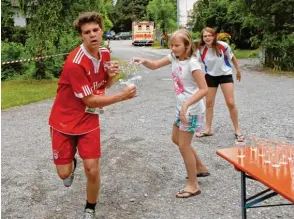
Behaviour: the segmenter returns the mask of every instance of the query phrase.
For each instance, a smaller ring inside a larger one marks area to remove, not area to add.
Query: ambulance
[[[155,33],[154,22],[148,21],[135,21],[133,22],[132,23],[132,44],[135,45],[151,45],[154,43]]]

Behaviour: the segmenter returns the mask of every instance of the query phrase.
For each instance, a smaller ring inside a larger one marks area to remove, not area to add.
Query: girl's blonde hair
[[[174,39],[178,37],[182,39],[185,47],[186,49],[186,55],[188,59],[194,55],[195,57],[196,49],[196,48],[193,41],[191,34],[185,29],[180,29],[176,31],[171,35],[171,36],[168,42],[168,47],[171,48],[171,45]]]

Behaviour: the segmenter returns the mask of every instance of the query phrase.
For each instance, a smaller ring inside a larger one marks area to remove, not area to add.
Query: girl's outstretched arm
[[[171,63],[168,58],[167,56],[159,60],[156,60],[154,61],[142,58],[133,58],[133,61],[139,64],[143,64],[146,67],[152,70],[154,70],[162,67],[167,65]]]

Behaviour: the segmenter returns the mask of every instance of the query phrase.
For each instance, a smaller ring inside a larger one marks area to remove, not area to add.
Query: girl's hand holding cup
[[[141,58],[136,58],[136,57],[132,59],[132,61],[139,65],[144,63],[145,59]]]

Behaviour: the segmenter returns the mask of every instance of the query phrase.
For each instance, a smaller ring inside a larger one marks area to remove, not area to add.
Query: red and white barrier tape
[[[4,65],[18,63],[25,62],[36,61],[47,58],[58,56],[68,55],[70,53],[65,53],[61,54],[51,55],[45,56],[32,58],[26,59],[14,60],[1,63],[1,65]]]

